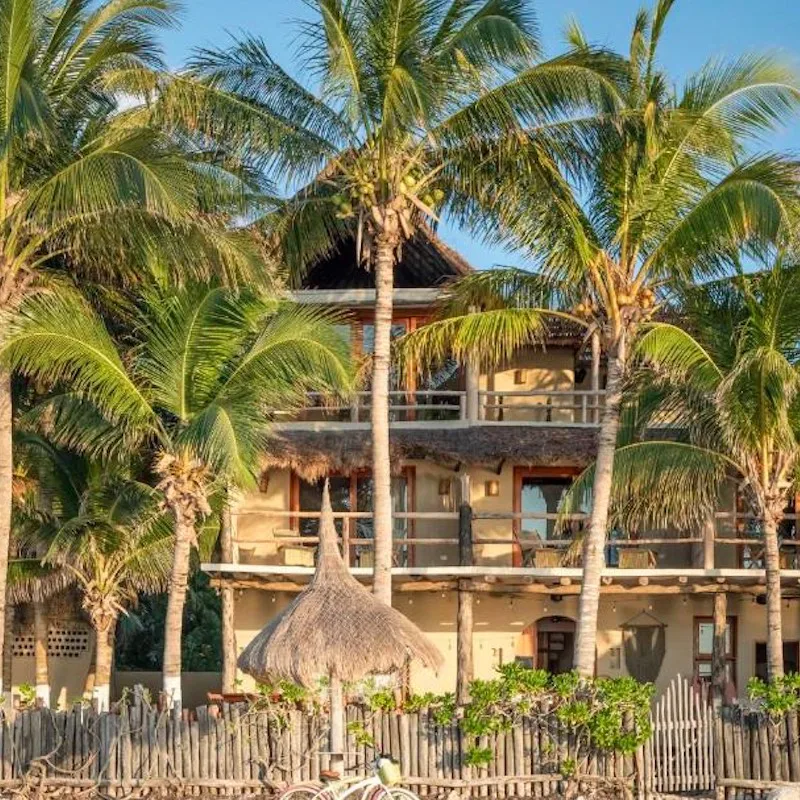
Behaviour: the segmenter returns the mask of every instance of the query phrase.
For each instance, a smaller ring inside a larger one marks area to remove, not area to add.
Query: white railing
[[[714,526],[681,533],[644,532],[631,536],[616,530],[609,535],[606,548],[607,567],[632,570],[703,568],[763,569],[763,540],[755,530],[743,530],[735,523],[753,519],[750,515],[718,512]],[[474,510],[469,517],[472,549],[472,566],[504,565],[537,568],[554,568],[580,565],[580,545],[587,520],[587,514],[571,514],[566,520],[555,513],[498,511],[488,512]],[[303,521],[319,521],[320,511],[276,510],[235,511],[235,517],[250,517],[248,536],[237,539],[237,559],[242,563],[269,563],[312,567],[318,537]],[[455,510],[393,512],[395,566],[456,566],[460,564],[459,511]],[[370,511],[335,511],[334,516],[343,550],[352,566],[371,566],[373,538]],[[786,514],[787,531],[781,542],[781,569],[800,570],[800,544],[788,527],[796,524],[797,514]],[[261,521],[260,532],[254,536],[252,521],[254,517]]]
[[[533,390],[495,391],[479,391],[481,415],[484,420],[495,422],[530,422],[562,424],[598,424],[605,396],[605,391],[581,390]]]
[[[440,425],[469,423],[539,425],[598,425],[605,395],[604,391],[532,389],[507,391],[479,391],[472,395],[463,390],[393,390],[389,392],[390,422],[412,425]],[[276,423],[287,426],[303,426],[320,423],[334,425],[365,424],[369,422],[371,406],[371,392],[360,391],[344,400],[328,398],[317,392],[308,392],[308,402],[298,413],[274,412]]]

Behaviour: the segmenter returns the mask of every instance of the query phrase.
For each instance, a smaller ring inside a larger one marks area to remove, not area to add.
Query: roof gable
[[[399,262],[396,266],[394,284],[396,288],[421,288],[436,287],[447,281],[471,272],[472,268],[460,255],[446,245],[430,229],[420,228],[402,246]],[[342,290],[347,289],[375,289],[374,272],[358,262],[356,256],[355,238],[351,237],[343,241],[336,249],[309,267],[302,281],[302,289]]]

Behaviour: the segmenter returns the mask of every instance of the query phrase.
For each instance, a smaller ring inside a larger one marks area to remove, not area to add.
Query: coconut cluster
[[[655,292],[649,288],[644,288],[636,295],[622,291],[617,294],[617,303],[621,311],[630,317],[641,319],[649,317],[656,304]],[[573,307],[572,312],[578,317],[585,319],[593,319],[597,314],[597,308],[590,298],[584,298]]]
[[[362,167],[353,168],[348,185],[331,197],[338,218],[345,219],[353,216],[357,208],[371,208],[378,205],[378,195],[388,196],[400,194],[431,211],[445,199],[445,193],[442,188],[431,186],[417,166],[407,170],[400,176],[398,189],[394,192],[388,181],[377,181]]]

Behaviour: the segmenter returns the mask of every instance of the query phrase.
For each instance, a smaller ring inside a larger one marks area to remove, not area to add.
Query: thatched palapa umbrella
[[[340,554],[327,481],[323,493],[316,572],[311,582],[288,607],[268,624],[243,651],[238,661],[239,669],[259,680],[283,678],[308,686],[322,675],[329,677],[330,705],[330,747],[333,769],[340,771],[343,765],[344,737],[344,711],[342,681],[356,681],[369,673],[387,673],[402,668],[408,658],[417,659],[427,667],[438,668],[442,660],[441,654],[422,632],[401,613],[379,601],[351,575]]]

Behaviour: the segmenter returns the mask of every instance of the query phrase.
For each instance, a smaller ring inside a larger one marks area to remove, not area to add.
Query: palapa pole
[[[331,673],[329,683],[330,708],[329,745],[331,760],[331,770],[342,775],[344,771],[344,717],[345,713],[342,680],[337,676]]]
[[[329,729],[329,747],[331,758],[331,770],[340,774],[344,773],[345,727],[345,713],[342,680],[335,671],[330,671],[329,678],[330,722]],[[319,564],[326,556],[336,558],[340,555],[336,529],[334,524],[329,491],[329,481],[325,479],[321,508],[321,518],[319,528],[319,551],[317,557]]]

